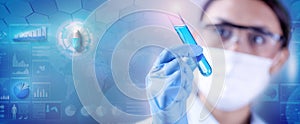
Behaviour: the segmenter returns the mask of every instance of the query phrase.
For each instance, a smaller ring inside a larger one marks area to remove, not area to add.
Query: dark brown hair
[[[282,48],[284,48],[288,46],[290,39],[291,36],[290,19],[289,13],[287,11],[281,4],[278,0],[260,0],[262,1],[268,6],[271,8],[271,9],[275,14],[280,23],[281,28],[283,32],[283,40],[282,38],[283,43],[282,44]],[[207,0],[203,7],[203,11],[201,17],[201,21],[203,18],[204,14],[207,10],[210,5],[211,5],[214,0]]]

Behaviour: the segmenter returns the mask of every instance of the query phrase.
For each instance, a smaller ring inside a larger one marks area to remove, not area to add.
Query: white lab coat
[[[188,123],[191,124],[218,124],[219,122],[214,118],[212,114],[206,114],[210,112],[206,109],[200,100],[195,94],[191,94],[187,104],[192,104],[187,113]],[[251,120],[251,124],[265,124],[265,122],[259,117],[254,113],[252,111]],[[190,103],[191,96],[192,97],[196,97],[196,99],[194,99],[194,103]],[[202,117],[201,115],[202,112]],[[203,114],[204,112],[205,114]]]

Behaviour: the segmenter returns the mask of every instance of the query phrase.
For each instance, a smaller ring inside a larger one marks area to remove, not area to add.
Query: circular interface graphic
[[[85,27],[84,27],[83,23],[75,21],[76,22],[69,23],[61,26],[58,30],[57,38],[58,44],[57,42],[58,47],[62,53],[68,57],[77,56],[83,53],[89,49],[89,45],[92,40],[92,33]]]
[[[122,115],[117,110],[118,108],[122,112],[134,115],[148,116],[149,114],[147,98],[145,90],[145,77],[157,56],[165,47],[172,46],[176,44],[180,44],[178,37],[167,28],[167,25],[155,20],[146,20],[145,16],[154,18],[158,16],[167,19],[167,16],[160,12],[148,11],[129,14],[113,24],[104,34],[98,45],[95,55],[95,70],[97,79],[100,84],[101,91],[107,91],[103,94],[109,102],[111,104],[115,107],[112,113],[113,116]],[[113,79],[111,80],[102,80],[106,78]],[[129,88],[131,91],[127,92]],[[124,87],[121,90],[120,87]],[[153,26],[158,25],[160,26]],[[109,85],[111,86],[104,86]]]
[[[70,117],[75,115],[75,114],[77,110],[77,108],[73,105],[68,105],[65,109],[65,114]]]
[[[141,121],[151,116],[149,109],[148,99],[146,95],[147,88],[144,81],[146,75],[153,62],[162,49],[182,45],[182,43],[169,19],[172,18],[178,18],[178,12],[182,16],[192,29],[198,29],[194,31],[199,34],[200,25],[199,22],[201,8],[190,1],[184,0],[148,0],[142,1],[128,0],[124,1],[118,0],[111,0],[104,3],[95,10],[84,23],[84,27],[90,27],[89,31],[93,33],[93,42],[90,42],[88,51],[84,54],[80,54],[73,56],[72,60],[74,84],[81,103],[85,106],[89,106],[87,113],[100,123],[116,123],[120,122],[127,123],[133,123]],[[215,88],[215,94],[220,95],[222,87]],[[202,114],[207,116],[207,113]],[[217,82],[221,84],[224,82]]]
[[[29,95],[29,90],[30,92],[29,88],[29,84],[26,82],[17,82],[15,86],[13,88],[14,93],[16,97],[20,99],[24,99],[28,97]]]

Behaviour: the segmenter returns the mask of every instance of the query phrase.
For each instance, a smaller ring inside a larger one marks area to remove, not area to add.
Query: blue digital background
[[[56,38],[59,27],[65,23],[76,21],[83,21],[99,6],[106,0],[0,0],[0,123],[30,123],[34,122],[41,123],[98,123],[88,115],[81,104],[78,98],[74,87],[72,75],[72,60],[58,48]],[[255,106],[258,113],[261,116],[269,123],[289,123],[300,122],[300,85],[299,81],[300,77],[298,73],[300,69],[299,65],[300,55],[300,13],[300,0],[281,0],[284,5],[289,9],[292,19],[293,29],[293,34],[290,46],[290,58],[280,73],[275,76],[269,88],[259,100]],[[48,34],[49,38],[45,41],[37,42],[15,42],[11,40],[17,32],[34,29],[44,26],[48,28]],[[26,85],[30,85],[31,93],[26,92]],[[17,109],[17,114],[13,114],[13,109]],[[106,83],[112,82],[111,79],[106,79]],[[115,97],[115,102],[122,104]],[[109,88],[113,88],[115,86],[105,85]],[[17,89],[21,87],[21,92]]]

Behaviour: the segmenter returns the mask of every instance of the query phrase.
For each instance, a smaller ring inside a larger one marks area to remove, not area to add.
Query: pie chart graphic
[[[20,81],[22,82],[17,82],[15,86],[13,88],[14,94],[17,98],[22,99],[24,99],[28,97],[29,95],[29,84],[26,82],[24,82]]]

